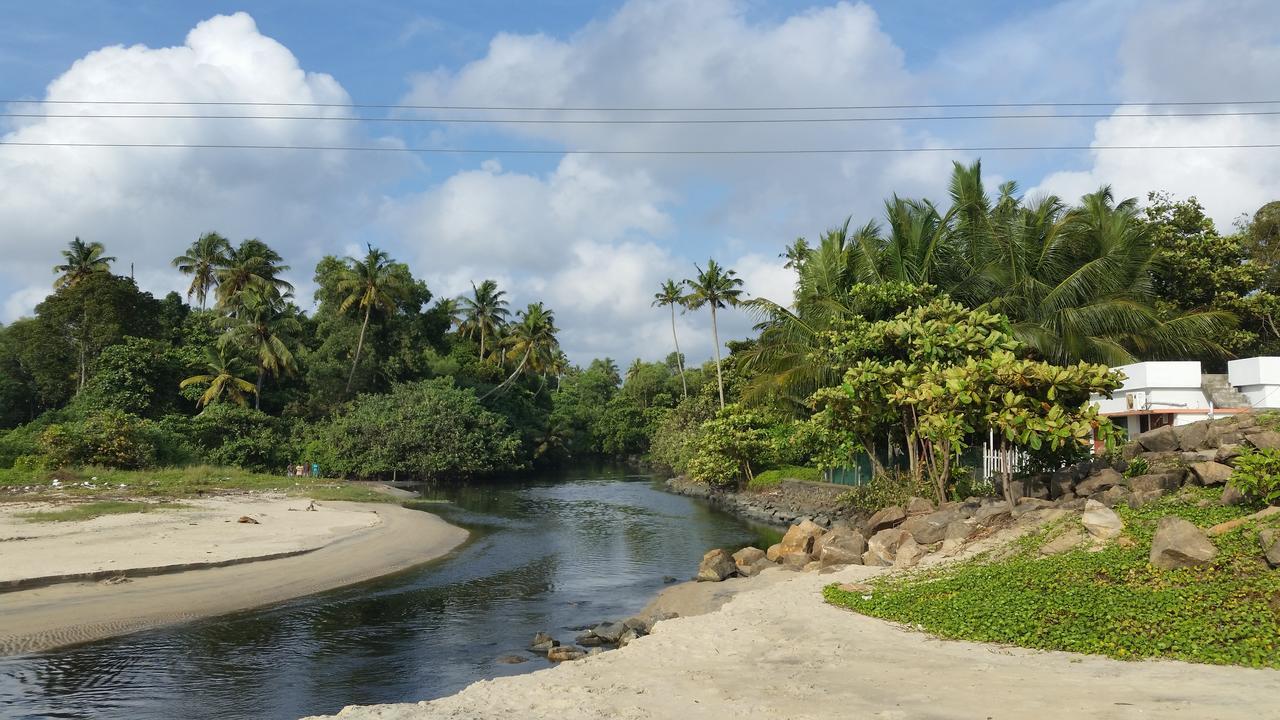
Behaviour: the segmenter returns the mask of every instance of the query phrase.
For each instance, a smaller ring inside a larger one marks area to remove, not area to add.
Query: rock
[[[559,646],[559,642],[555,640],[552,640],[548,642],[536,643],[530,646],[530,651],[538,654],[545,655],[552,649]]]
[[[1139,476],[1129,480],[1129,489],[1133,492],[1143,492],[1158,489],[1163,490],[1177,490],[1181,485],[1181,476],[1173,474],[1158,473]]]
[[[943,540],[945,536],[947,527],[952,523],[962,519],[962,515],[958,509],[953,508],[934,512],[924,516],[917,516],[909,518],[901,527],[912,535],[917,542],[926,546]]]
[[[820,557],[824,548],[829,544],[833,543],[842,538],[848,538],[855,534],[861,535],[857,531],[844,527],[830,529],[816,540],[812,552],[815,557]]]
[[[558,646],[551,649],[547,654],[547,660],[554,662],[561,662],[577,660],[586,656],[586,652],[576,647],[570,646]]]
[[[663,576],[662,580],[663,584],[671,584],[675,583],[679,581],[677,577],[671,576]]]
[[[1091,474],[1083,481],[1077,484],[1074,491],[1076,495],[1086,497],[1114,486],[1124,485],[1124,477],[1118,472],[1109,468],[1105,468]]]
[[[604,643],[604,640],[593,633],[589,631],[579,635],[575,639],[576,644],[583,647],[593,647],[598,646]]]
[[[1280,449],[1280,432],[1274,431],[1264,431],[1249,434],[1245,437],[1245,441],[1249,444],[1258,449],[1264,450],[1271,449]]]
[[[558,645],[559,643],[552,636],[545,632],[539,632],[535,634],[530,647],[549,643],[553,645]]]
[[[238,523],[247,524],[261,524],[258,520],[253,518],[249,516],[241,516],[237,521]]]
[[[783,555],[781,543],[776,543],[768,548],[766,552],[766,559],[771,562],[780,562],[782,555]]]
[[[1077,481],[1076,474],[1072,469],[1066,469],[1052,473],[1049,480],[1050,496],[1056,499],[1060,499],[1064,496],[1074,494],[1074,489]]]
[[[905,511],[908,516],[926,514],[933,512],[935,508],[932,502],[926,499],[917,497],[913,497],[908,500]]]
[[[795,551],[782,556],[781,563],[786,568],[799,570],[804,568],[812,560],[808,552]]]
[[[1270,506],[1260,511],[1248,516],[1236,518],[1213,526],[1206,530],[1206,535],[1212,538],[1225,534],[1247,523],[1256,521],[1274,514],[1280,513],[1280,506]]]
[[[1055,503],[1051,501],[1039,498],[1031,497],[1023,497],[1018,500],[1013,513],[1014,516],[1020,516],[1026,513],[1038,510],[1053,508],[1055,507]]]
[[[806,519],[800,523],[790,527],[781,542],[781,551],[783,555],[796,552],[812,553],[814,544],[819,537],[826,532],[824,528],[810,520]]]
[[[1242,453],[1241,445],[1237,443],[1222,444],[1217,448],[1214,459],[1216,462],[1228,465],[1232,465],[1237,457],[1239,457]]]
[[[1138,435],[1136,439],[1138,444],[1148,452],[1164,452],[1178,450],[1178,439],[1172,426],[1164,426]]]
[[[1234,485],[1227,483],[1224,487],[1222,495],[1220,500],[1220,504],[1226,506],[1231,506],[1242,505],[1248,500]]]
[[[893,505],[881,509],[871,516],[864,525],[864,535],[870,537],[881,531],[899,525],[906,517],[906,512],[899,506]]]
[[[1184,465],[1190,466],[1197,463],[1215,461],[1217,453],[1216,448],[1198,451],[1181,453],[1181,460]]]
[[[822,566],[819,560],[811,560],[802,566],[801,570],[805,572],[815,572],[821,569]]]
[[[967,539],[972,530],[974,525],[969,522],[963,521],[956,521],[947,526],[941,550],[944,555],[951,555],[958,551]]]
[[[1127,487],[1121,486],[1114,486],[1092,497],[1108,507],[1113,507],[1117,504],[1127,501],[1131,494]]]
[[[1196,451],[1207,447],[1206,442],[1210,421],[1199,421],[1189,424],[1175,427],[1175,434],[1178,440],[1178,444],[1181,449],[1187,451]]]
[[[640,637],[640,634],[628,627],[619,637],[617,644],[619,648],[624,647]]]
[[[1079,512],[1083,511],[1088,499],[1076,497],[1064,497],[1055,504],[1060,509]]]
[[[1259,541],[1267,563],[1272,568],[1280,567],[1280,532],[1273,528],[1267,528],[1259,532]]]
[[[979,526],[986,526],[998,522],[1001,518],[1010,514],[1010,507],[1008,501],[1001,501],[983,505],[974,513],[973,518]]]
[[[1198,480],[1200,484],[1207,486],[1226,484],[1232,472],[1232,468],[1224,464],[1211,461],[1191,464],[1191,472]]]
[[[1165,495],[1165,491],[1161,489],[1153,489],[1155,490],[1141,491],[1132,493],[1127,496],[1125,501],[1128,506],[1133,509],[1137,509],[1146,505],[1156,500]]]
[[[624,626],[635,631],[641,635],[646,635],[650,633],[652,628],[653,620],[635,616],[623,620]]]
[[[820,566],[825,567],[847,564],[862,564],[862,557],[867,547],[867,543],[861,534],[854,532],[848,535],[844,535],[825,543],[819,558]]]
[[[612,644],[616,643],[620,637],[627,629],[623,623],[611,622],[602,623],[592,628],[591,632],[605,642]]]
[[[1101,503],[1090,499],[1086,504],[1084,512],[1081,517],[1081,521],[1088,533],[1094,537],[1103,540],[1108,540],[1119,536],[1123,530],[1124,524],[1118,515],[1112,510]]]
[[[768,562],[765,552],[758,548],[749,546],[739,550],[731,556],[739,574],[748,577],[758,574]]]
[[[528,658],[518,655],[505,655],[497,658],[495,662],[502,664],[520,664],[528,661]]]
[[[1207,565],[1217,556],[1217,549],[1201,530],[1186,520],[1173,516],[1165,516],[1159,520],[1153,541],[1149,559],[1151,564],[1164,570]]]
[[[893,566],[897,568],[907,568],[914,567],[925,553],[924,548],[911,536],[907,535],[898,548],[894,558]]]
[[[1062,534],[1050,541],[1040,548],[1039,554],[1043,556],[1049,556],[1063,553],[1074,549],[1082,544],[1086,538],[1086,534],[1077,529]]]
[[[722,549],[714,549],[705,553],[701,561],[696,578],[699,581],[718,582],[733,576],[737,573],[737,567],[732,557]]]
[[[897,552],[902,543],[911,538],[909,533],[899,528],[890,528],[879,531],[867,541],[868,550],[863,554],[864,564],[869,565],[889,566],[893,564]]]

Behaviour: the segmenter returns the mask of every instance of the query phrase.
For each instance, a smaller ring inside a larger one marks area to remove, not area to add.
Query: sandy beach
[[[756,578],[670,588],[651,608],[706,613],[659,622],[651,634],[617,650],[529,674],[475,683],[455,695],[424,703],[345,708],[337,717],[355,720],[503,719],[513,717],[555,720],[613,718],[632,720],[684,719],[949,718],[1186,718],[1251,719],[1275,713],[1273,699],[1280,696],[1280,672],[1164,661],[1124,662],[1098,657],[943,640],[824,604],[819,592],[826,583],[863,580],[885,570],[853,565],[835,574],[821,575],[770,568]]]
[[[0,511],[0,653],[11,654],[41,650],[274,603],[394,573],[445,555],[466,540],[467,532],[425,512],[379,503],[321,502],[308,511],[310,500],[280,496],[245,495],[184,501],[187,508],[105,516],[85,521],[34,524],[18,517],[18,513],[49,509],[35,504],[9,504]]]

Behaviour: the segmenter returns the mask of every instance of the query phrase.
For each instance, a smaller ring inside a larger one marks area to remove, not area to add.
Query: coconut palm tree
[[[205,392],[197,399],[196,407],[205,407],[224,398],[242,407],[247,406],[247,394],[253,394],[256,398],[257,392],[255,385],[242,377],[243,371],[240,360],[233,355],[229,356],[224,349],[207,348],[206,373],[187,378],[180,382],[179,387],[184,389],[194,385],[207,385]]]
[[[281,335],[284,331],[295,332],[300,331],[300,322],[286,311],[284,300],[271,286],[250,285],[238,293],[237,315],[226,317],[222,323],[226,330],[219,339],[219,347],[224,350],[231,349],[243,352],[253,359],[257,372],[254,407],[260,409],[261,392],[266,378],[292,372],[295,367],[295,359]]]
[[[344,392],[349,394],[358,364],[371,314],[377,308],[390,314],[396,312],[396,301],[405,299],[410,287],[404,281],[405,275],[395,271],[395,265],[387,253],[367,245],[368,251],[364,259],[346,258],[347,266],[342,272],[337,284],[337,291],[346,295],[339,308],[339,312],[346,312],[354,306],[363,311],[363,317],[351,368]]]
[[[480,344],[480,360],[485,358],[488,338],[496,336],[510,314],[507,308],[508,302],[504,299],[505,291],[499,290],[496,281],[487,278],[478,287],[472,282],[473,292],[471,297],[462,296],[459,300],[464,318],[460,331],[467,337],[479,336]]]
[[[66,262],[54,267],[53,271],[59,275],[54,284],[55,290],[73,286],[81,280],[94,273],[110,271],[110,263],[115,261],[116,257],[104,256],[105,249],[103,244],[99,242],[86,243],[76,236],[68,245],[68,249],[61,252]]]
[[[738,305],[743,291],[740,288],[743,282],[732,269],[723,269],[714,259],[709,259],[706,271],[694,265],[699,275],[694,279],[687,279],[683,282],[689,290],[686,300],[687,307],[693,311],[706,305],[710,307],[712,323],[720,406],[721,410],[725,406],[720,343],[718,336],[717,309]]]
[[[193,296],[198,300],[201,310],[205,309],[208,293],[218,285],[218,271],[227,265],[232,249],[228,240],[214,231],[200,236],[183,254],[172,259],[172,265],[182,273],[192,277],[186,296],[189,301]]]
[[[291,297],[294,288],[291,284],[279,277],[281,273],[288,271],[290,267],[282,264],[283,258],[265,243],[257,239],[246,239],[228,253],[227,262],[216,271],[217,285],[217,296],[219,307],[230,314],[239,313],[240,295],[251,287],[282,298]]]
[[[460,333],[463,322],[462,309],[458,298],[448,297],[441,297],[437,301],[433,311],[443,318],[447,320],[449,329],[457,329]]]
[[[684,305],[685,299],[680,287],[673,279],[667,279],[660,287],[659,292],[655,293],[652,306],[657,307],[669,306],[671,310],[671,327],[681,381],[683,397],[687,397],[687,384],[684,370],[683,359],[679,346],[675,320],[675,309],[677,305]],[[797,244],[803,243],[803,239],[797,241]]]
[[[522,373],[527,372],[540,374],[545,373],[552,367],[559,349],[554,313],[540,302],[529,304],[525,310],[518,312],[516,322],[508,326],[508,336],[506,342],[511,357],[521,358],[513,372],[498,386],[486,393],[485,397],[504,389]]]
[[[563,375],[570,369],[571,365],[569,359],[562,349],[557,348],[555,352],[548,368],[548,372],[555,377],[556,381],[555,391],[558,392],[560,388]]]

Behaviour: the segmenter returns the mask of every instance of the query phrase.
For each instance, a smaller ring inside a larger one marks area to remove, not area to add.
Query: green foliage
[[[459,388],[448,378],[397,385],[385,395],[362,395],[322,429],[319,434],[333,449],[333,471],[339,474],[366,477],[388,476],[395,471],[413,477],[450,478],[491,473],[516,467],[520,440],[504,418],[484,408],[471,390]]]
[[[11,491],[11,497],[40,500],[46,492],[56,492],[58,498],[113,500],[133,500],[137,498],[175,498],[196,497],[230,490],[271,492],[306,498],[366,502],[395,502],[392,496],[367,487],[337,480],[253,473],[236,468],[194,465],[185,467],[142,470],[123,470],[92,466],[74,470],[60,469],[50,472],[34,472],[15,469],[0,470],[0,486]],[[62,484],[55,489],[50,483],[56,478]],[[26,496],[17,493],[33,487]]]
[[[1280,504],[1280,450],[1272,449],[1248,449],[1237,458],[1230,481],[1243,495],[1259,499],[1268,504]]]
[[[823,475],[821,470],[815,467],[809,467],[789,465],[785,465],[781,467],[760,472],[753,477],[748,484],[748,490],[759,490],[778,485],[783,480],[797,480],[811,482],[819,482],[823,480]]]
[[[171,416],[164,418],[160,425],[174,437],[182,439],[188,447],[192,461],[208,465],[234,467],[261,472],[275,472],[289,464],[300,460],[292,450],[287,422],[260,411],[231,404],[212,404],[195,417]]]
[[[1248,512],[1220,506],[1199,507],[1200,495],[1171,497],[1133,512],[1120,506],[1130,543],[1113,543],[1098,552],[1080,549],[1049,557],[1038,557],[1038,548],[1052,537],[1052,531],[1029,537],[1014,556],[994,562],[985,557],[938,569],[876,580],[869,594],[847,593],[831,585],[823,591],[827,601],[872,616],[916,626],[941,637],[1104,655],[1123,659],[1164,658],[1219,664],[1280,668],[1280,619],[1272,605],[1280,590],[1280,576],[1258,560],[1258,525],[1252,522],[1214,539],[1221,553],[1209,567],[1162,571],[1148,564],[1147,555],[1155,524],[1161,515],[1176,514],[1204,527]]]
[[[1137,477],[1148,474],[1150,470],[1150,465],[1146,458],[1136,457],[1130,461],[1123,474],[1127,478]]]
[[[148,467],[155,462],[157,450],[147,423],[140,417],[117,410],[104,410],[67,423],[50,425],[41,433],[39,443],[40,452],[51,466],[60,468],[89,465],[99,465],[112,468],[129,469]]]
[[[910,473],[890,470],[873,476],[866,484],[853,487],[839,496],[838,500],[841,504],[868,512],[873,512],[889,505],[904,506],[911,497],[926,497],[934,491],[927,479]]]
[[[737,405],[729,405],[719,412],[715,418],[704,423],[699,432],[697,448],[687,467],[689,476],[696,481],[715,486],[729,486],[743,479],[749,483],[754,476],[753,467],[770,461],[772,446],[766,429],[768,422],[763,415]]]

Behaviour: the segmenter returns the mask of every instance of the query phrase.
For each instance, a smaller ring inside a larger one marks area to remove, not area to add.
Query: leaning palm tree
[[[718,337],[717,310],[737,305],[743,292],[740,288],[743,283],[733,270],[723,268],[711,258],[705,271],[695,265],[698,275],[696,279],[685,279],[685,284],[690,291],[686,300],[687,307],[693,311],[706,305],[710,307],[712,323],[720,406],[722,410],[725,405],[720,343]]]
[[[186,294],[188,301],[194,296],[198,300],[201,310],[205,309],[208,293],[218,285],[218,272],[227,265],[230,257],[231,247],[228,240],[215,232],[209,232],[198,238],[183,254],[172,259],[172,265],[185,275],[191,275],[192,279]]]
[[[504,299],[505,291],[499,290],[496,281],[487,278],[478,287],[472,282],[473,293],[471,297],[459,297],[464,320],[459,330],[467,337],[478,336],[480,341],[480,360],[485,358],[488,338],[495,336],[510,314],[507,308],[508,302]]]
[[[683,397],[687,397],[687,384],[684,369],[683,358],[681,354],[676,330],[675,309],[677,305],[684,305],[685,299],[680,287],[674,280],[668,279],[660,286],[660,290],[654,296],[653,307],[669,306],[671,310],[671,325],[679,372],[682,384]],[[797,241],[797,245],[803,243],[803,239]]]
[[[270,287],[251,286],[240,292],[236,315],[224,318],[222,324],[227,329],[219,339],[219,347],[224,350],[231,349],[243,352],[254,359],[257,370],[255,385],[255,409],[260,409],[261,392],[266,378],[292,372],[295,367],[294,356],[282,337],[282,333],[300,331],[300,323],[289,313],[282,298]]]
[[[242,377],[243,371],[239,359],[233,355],[229,356],[223,348],[216,351],[212,348],[207,348],[206,373],[193,376],[180,382],[179,387],[184,389],[190,386],[207,386],[206,390],[196,401],[196,407],[205,407],[224,398],[242,407],[247,406],[247,394],[258,395],[255,385]]]
[[[346,295],[339,308],[344,313],[354,306],[363,311],[363,318],[351,367],[344,392],[349,393],[359,361],[371,315],[375,308],[393,314],[396,309],[396,302],[405,298],[409,290],[404,274],[396,272],[395,265],[387,253],[367,245],[368,251],[364,259],[347,258],[345,267],[337,283],[337,291]]]
[[[279,277],[281,273],[288,271],[290,267],[282,264],[283,258],[265,243],[257,239],[247,239],[228,253],[227,262],[216,272],[218,306],[229,314],[238,314],[241,294],[248,289],[254,289],[283,298],[290,297],[294,288],[291,284]]]
[[[117,258],[103,255],[105,251],[104,245],[99,242],[84,243],[79,237],[75,237],[62,252],[66,262],[54,267],[53,271],[59,275],[54,284],[55,289],[71,287],[90,275],[100,272],[109,272],[110,264]]]
[[[549,371],[554,364],[559,348],[554,313],[539,302],[528,304],[526,309],[518,313],[517,321],[509,326],[509,333],[506,343],[512,357],[521,357],[515,369],[503,382],[485,395],[486,397],[504,389],[512,383],[521,373],[528,372],[541,374]]]

